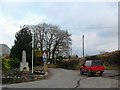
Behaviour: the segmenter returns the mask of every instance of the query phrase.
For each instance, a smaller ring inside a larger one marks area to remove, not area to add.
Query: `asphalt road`
[[[79,71],[68,70],[57,68],[50,68],[49,71],[50,71],[50,75],[49,79],[45,80],[36,81],[24,83],[14,84],[7,85],[3,85],[3,87],[8,88],[118,88],[118,80],[113,78],[109,77],[109,75],[116,74],[118,73],[115,71],[105,71],[103,75],[104,76],[96,76],[88,77],[85,75],[81,75],[80,76]]]

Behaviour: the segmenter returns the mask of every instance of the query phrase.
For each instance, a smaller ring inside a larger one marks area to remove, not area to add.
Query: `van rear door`
[[[104,71],[104,66],[103,66],[101,61],[99,60],[93,60],[92,62],[91,69],[94,71]]]

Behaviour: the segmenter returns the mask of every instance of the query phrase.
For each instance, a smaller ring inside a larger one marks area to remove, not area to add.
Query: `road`
[[[109,71],[104,72],[103,76],[99,77],[101,76],[96,76],[88,77],[85,75],[81,75],[80,76],[79,71],[68,70],[57,68],[50,68],[49,71],[50,71],[50,75],[49,79],[45,80],[36,81],[24,83],[15,84],[7,85],[3,85],[3,87],[10,88],[118,88],[118,81],[117,79],[107,78],[106,78],[108,74]],[[116,73],[115,71],[114,75]]]

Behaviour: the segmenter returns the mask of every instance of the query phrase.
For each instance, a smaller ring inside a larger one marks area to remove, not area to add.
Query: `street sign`
[[[47,55],[44,51],[42,58],[43,56],[43,60],[45,64],[46,63],[47,57]]]

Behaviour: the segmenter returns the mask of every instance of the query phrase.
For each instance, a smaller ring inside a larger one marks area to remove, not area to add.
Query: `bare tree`
[[[54,60],[57,56],[69,55],[70,48],[72,43],[71,42],[71,37],[70,39],[71,34],[69,34],[67,30],[61,30],[58,26],[50,24],[43,23],[41,24],[33,25],[32,28],[33,31],[34,29],[34,37],[35,35],[34,40],[35,38],[34,42],[35,41],[34,43],[35,49],[38,49],[42,51],[42,53],[45,49],[48,53],[48,59],[52,58],[50,59]],[[31,28],[30,25],[29,27]]]

